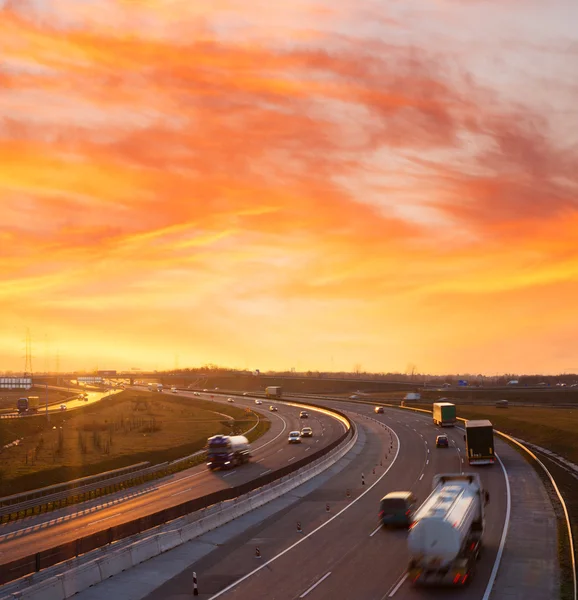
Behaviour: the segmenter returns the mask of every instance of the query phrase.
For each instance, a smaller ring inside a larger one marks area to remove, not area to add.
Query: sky
[[[86,369],[162,369],[211,363],[245,369],[405,371],[411,366],[421,373],[560,373],[578,370],[578,4],[573,0],[298,0],[288,3],[253,0],[0,0],[0,370],[24,370],[26,329],[31,333],[34,371]]]

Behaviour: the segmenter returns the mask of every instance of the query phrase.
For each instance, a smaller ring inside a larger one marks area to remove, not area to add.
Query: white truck
[[[247,437],[240,435],[233,436],[221,435],[215,435],[207,439],[207,466],[210,470],[221,469],[228,469],[250,461],[250,447]]]
[[[439,474],[434,476],[432,492],[415,514],[408,536],[408,546],[410,557],[408,572],[410,580],[416,585],[442,585],[446,584],[462,586],[469,582],[474,574],[476,562],[480,553],[485,522],[484,515],[484,506],[489,500],[489,495],[484,491],[478,474],[465,473],[463,474]]]
[[[281,386],[270,386],[266,387],[265,392],[267,398],[281,398],[282,396],[282,390]]]
[[[154,392],[162,392],[163,390],[163,384],[159,383],[148,383],[148,390]]]

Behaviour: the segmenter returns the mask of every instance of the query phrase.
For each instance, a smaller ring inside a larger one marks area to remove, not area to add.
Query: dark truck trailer
[[[250,461],[250,446],[246,437],[239,435],[235,436],[215,435],[207,439],[207,466],[210,470],[221,469],[229,469]]]
[[[496,461],[494,450],[494,445],[493,424],[488,420],[467,420],[465,426],[466,454],[470,465],[477,465],[494,464]]]

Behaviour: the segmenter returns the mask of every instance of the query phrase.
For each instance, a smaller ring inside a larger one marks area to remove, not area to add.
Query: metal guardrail
[[[15,505],[19,503],[64,491],[82,487],[95,482],[98,482],[115,477],[124,473],[130,473],[150,466],[150,462],[146,461],[125,467],[65,482],[31,490],[17,494],[0,498],[0,507]]]
[[[336,440],[324,448],[298,461],[238,486],[227,488],[127,522],[42,551],[2,565],[0,572],[0,585],[4,584],[91,551],[95,549],[143,532],[159,525],[226,500],[230,500],[254,490],[292,473],[322,457],[330,452],[349,437],[355,434],[355,427],[346,415],[335,409],[328,409],[350,422],[351,427]],[[310,407],[327,408],[309,402]]]
[[[57,509],[68,505],[70,500],[74,503],[91,499],[97,496],[96,492],[104,490],[108,494],[122,488],[122,484],[140,480],[144,481],[149,475],[171,469],[204,453],[203,449],[192,454],[167,462],[151,466],[149,462],[145,462],[115,470],[30,491],[6,497],[0,499],[0,523],[28,516],[29,511],[33,514],[48,510],[48,504]],[[256,423],[249,431],[255,428],[259,422],[259,416]]]
[[[96,492],[101,490],[110,491],[116,491],[123,488],[123,484],[136,480],[146,481],[146,477],[166,468],[169,463],[165,462],[160,464],[123,474],[87,485],[36,498],[16,504],[0,507],[0,522],[6,517],[8,522],[14,517],[18,519],[28,515],[29,510],[33,515],[38,508],[40,513],[47,511],[50,504],[54,508],[60,508],[67,505],[71,499],[74,504],[80,496],[85,500],[97,497]]]

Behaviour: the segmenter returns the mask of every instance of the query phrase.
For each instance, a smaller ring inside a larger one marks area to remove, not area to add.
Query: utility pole
[[[26,328],[25,353],[25,361],[24,376],[32,376],[32,357],[31,342],[31,338],[30,329]]]

